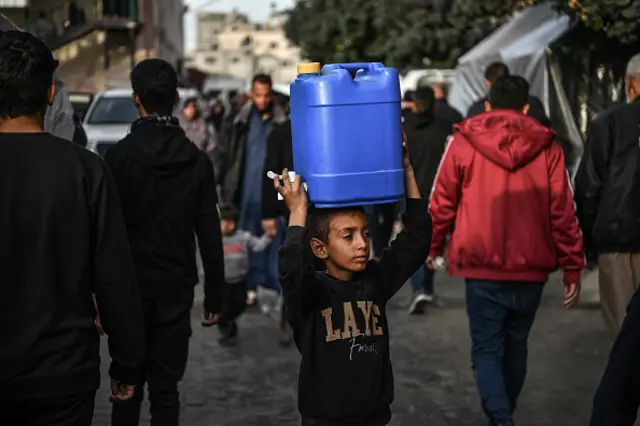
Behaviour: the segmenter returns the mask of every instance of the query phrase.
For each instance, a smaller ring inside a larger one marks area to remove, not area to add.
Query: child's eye
[[[353,236],[351,235],[347,235],[343,238],[346,240],[352,240],[353,238]]]

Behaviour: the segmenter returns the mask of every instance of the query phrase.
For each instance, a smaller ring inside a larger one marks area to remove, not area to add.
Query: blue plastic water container
[[[388,203],[398,201],[404,195],[404,177],[402,155],[402,145],[401,98],[398,72],[379,63],[326,64],[321,70],[319,64],[300,64],[298,76],[291,85],[290,97],[293,144],[294,169],[306,183],[309,198],[318,208],[332,208],[345,206]],[[357,70],[354,79],[349,70]]]

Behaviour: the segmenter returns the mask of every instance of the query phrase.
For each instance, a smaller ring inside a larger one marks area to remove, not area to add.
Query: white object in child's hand
[[[433,262],[436,269],[442,269],[445,265],[445,261],[443,257],[442,257],[439,256],[434,258]]]
[[[278,175],[272,171],[268,171],[267,174],[268,178],[273,180],[278,179],[282,180],[282,175]],[[290,181],[294,181],[296,175],[295,171],[289,171],[288,173]],[[283,200],[283,197],[278,192],[278,200]],[[303,182],[303,187],[306,192],[307,188],[307,187],[306,183]]]

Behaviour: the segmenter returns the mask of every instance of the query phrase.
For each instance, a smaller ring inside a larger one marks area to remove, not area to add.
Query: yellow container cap
[[[321,72],[321,64],[318,62],[312,62],[310,63],[304,63],[298,64],[297,69],[298,74],[316,74]]]

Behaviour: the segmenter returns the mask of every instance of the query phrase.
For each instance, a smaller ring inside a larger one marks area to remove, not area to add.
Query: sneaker
[[[257,305],[257,292],[253,290],[249,290],[248,292],[247,290],[247,296],[246,303],[247,307],[253,307]]]
[[[223,335],[218,339],[218,343],[223,347],[236,347],[237,345],[237,337],[235,336],[231,337],[229,336]]]
[[[409,315],[418,314],[423,314],[426,308],[427,304],[431,303],[428,295],[426,295],[423,293],[416,293],[414,295],[409,308]],[[432,301],[434,296],[431,296]]]

